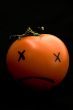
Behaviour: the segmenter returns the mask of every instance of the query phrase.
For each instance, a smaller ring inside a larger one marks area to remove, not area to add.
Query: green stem
[[[41,34],[34,32],[29,26],[25,33],[25,35],[30,35],[31,34],[35,36],[37,36]]]
[[[21,39],[21,37],[26,36],[32,35],[35,36],[39,36],[40,34],[35,32],[29,27],[28,27],[24,34],[20,35],[14,35],[10,36],[10,40],[12,36],[13,37],[18,37],[18,39]]]

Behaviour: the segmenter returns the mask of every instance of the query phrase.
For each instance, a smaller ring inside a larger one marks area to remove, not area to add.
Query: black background
[[[0,12],[0,63],[1,66],[0,71],[0,93],[0,98],[2,107],[19,107],[28,109],[37,108],[38,110],[38,107],[46,109],[49,109],[50,107],[57,108],[61,107],[60,108],[64,105],[66,107],[72,107],[73,101],[73,68],[72,70],[73,62],[73,9],[71,5],[70,4],[66,4],[60,3],[62,4],[51,3],[53,4],[47,3],[36,3],[28,4],[21,2],[19,2],[15,3],[11,2],[8,4],[4,3],[0,4],[1,5]],[[5,63],[6,53],[8,49],[11,44],[15,39],[9,40],[9,36],[13,34],[23,34],[27,28],[29,26],[34,30],[39,32],[40,33],[47,33],[55,35],[61,39],[66,45],[68,49],[70,58],[70,62],[69,69],[67,75],[63,81],[59,86],[52,89],[52,90],[39,93],[33,91],[27,90],[25,87],[24,89],[20,87],[20,85],[15,81],[12,78],[8,72]],[[42,31],[36,27],[40,27],[44,25],[45,29],[46,30]]]

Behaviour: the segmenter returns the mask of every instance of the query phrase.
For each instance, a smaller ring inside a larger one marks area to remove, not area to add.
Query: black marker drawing
[[[30,80],[35,79],[44,80],[52,83],[56,83],[55,82],[53,79],[49,78],[42,77],[32,76],[27,76],[29,77],[24,77],[19,79],[18,81],[26,80]]]
[[[55,53],[52,55],[56,56],[55,62],[58,60],[60,63],[61,61],[59,57],[60,55],[60,51],[57,56]]]
[[[20,54],[18,61],[18,63],[21,59],[24,60],[25,60],[25,58],[24,54],[25,50],[21,51],[23,52],[18,51],[19,56]]]

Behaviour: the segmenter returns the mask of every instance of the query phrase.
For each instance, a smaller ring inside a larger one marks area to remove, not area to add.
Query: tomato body
[[[42,89],[49,89],[57,85],[63,80],[67,73],[69,65],[69,54],[67,49],[65,45],[60,39],[53,35],[47,34],[42,34],[38,36],[30,36],[24,37],[15,41],[10,47],[7,53],[6,61],[8,70],[9,70],[11,75],[12,75],[15,80],[21,80],[22,84],[33,88]]]

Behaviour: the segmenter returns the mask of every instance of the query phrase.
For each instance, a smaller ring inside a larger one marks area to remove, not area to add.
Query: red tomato
[[[69,65],[69,54],[67,49],[65,45],[60,39],[53,35],[47,34],[42,34],[38,36],[30,36],[24,37],[15,41],[11,46],[8,51],[7,54],[6,60],[8,69],[15,80],[21,80],[21,81],[25,86],[34,88],[39,90],[40,89],[49,89],[57,85],[63,80],[67,73]]]

